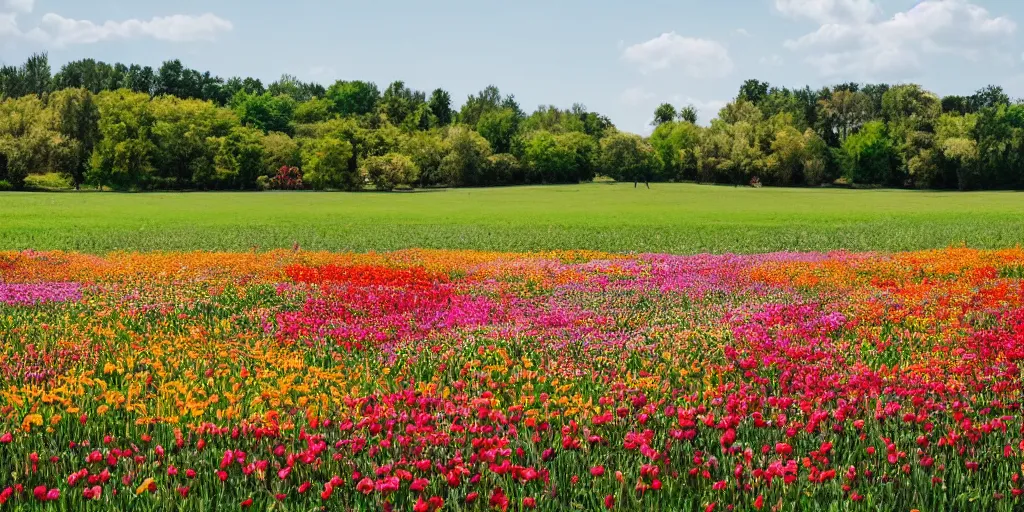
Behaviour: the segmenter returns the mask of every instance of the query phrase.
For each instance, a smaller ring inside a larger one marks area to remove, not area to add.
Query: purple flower
[[[29,306],[46,303],[74,301],[81,300],[82,294],[79,283],[73,282],[54,282],[52,283],[24,283],[10,284],[0,283],[0,304],[11,305]]]

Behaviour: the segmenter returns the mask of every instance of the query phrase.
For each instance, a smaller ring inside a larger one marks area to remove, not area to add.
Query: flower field
[[[0,252],[0,510],[384,510],[428,512],[439,510],[1017,510],[1024,507],[1024,427],[1020,360],[1024,358],[1024,250],[950,249],[915,253],[784,253],[742,256],[621,255],[578,251],[522,254],[412,250],[382,254],[343,254],[291,251],[236,253],[114,253],[104,257],[60,252]]]

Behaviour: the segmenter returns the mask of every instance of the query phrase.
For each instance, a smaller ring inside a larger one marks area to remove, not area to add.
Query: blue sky
[[[179,58],[188,66],[223,76],[255,76],[269,83],[285,72],[327,84],[337,79],[375,80],[382,89],[395,78],[427,91],[439,86],[450,91],[457,103],[491,83],[516,96],[526,111],[544,103],[567,107],[576,101],[608,116],[623,130],[645,133],[657,103],[695,104],[704,123],[734,95],[744,78],[757,78],[784,86],[821,85],[849,81],[917,82],[940,94],[967,93],[989,83],[1001,85],[1013,96],[1024,96],[1024,47],[1019,36],[1024,18],[1024,2],[1017,0],[631,0],[461,1],[439,0],[343,1],[191,0],[0,0],[0,61],[17,64],[34,51],[48,51],[55,70],[65,62],[85,57],[158,66],[164,59]]]

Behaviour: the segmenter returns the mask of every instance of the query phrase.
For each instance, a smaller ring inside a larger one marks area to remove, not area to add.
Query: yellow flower
[[[139,487],[138,486],[134,494],[139,495],[147,491],[150,485],[154,482],[153,478],[146,478]]]
[[[32,426],[43,426],[43,417],[39,414],[30,414],[25,416],[22,423],[21,427],[23,431],[27,432],[31,431]]]

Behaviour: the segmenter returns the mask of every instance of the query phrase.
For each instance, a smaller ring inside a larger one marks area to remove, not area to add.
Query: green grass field
[[[620,251],[689,253],[756,252],[791,250],[907,250],[965,244],[982,248],[1009,247],[1024,243],[1024,194],[1011,192],[960,193],[878,190],[733,188],[694,185],[656,184],[649,190],[622,184],[588,184],[575,186],[461,189],[405,193],[319,193],[297,192],[236,193],[0,193],[0,249],[58,249],[100,253],[118,250],[242,250],[300,246],[306,249],[381,251],[412,247],[523,250],[581,248]]]

